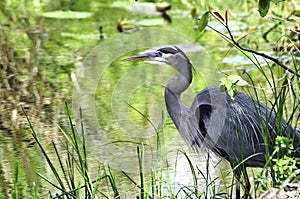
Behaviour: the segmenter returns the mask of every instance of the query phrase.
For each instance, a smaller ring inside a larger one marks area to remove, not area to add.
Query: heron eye
[[[156,54],[158,57],[162,57],[162,52],[158,51],[156,51]]]

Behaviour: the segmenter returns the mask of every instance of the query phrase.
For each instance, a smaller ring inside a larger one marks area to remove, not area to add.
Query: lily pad
[[[230,65],[235,65],[233,66],[242,65],[253,65],[253,62],[248,58],[244,56],[240,55],[236,55],[234,56],[228,56],[223,59],[223,63]],[[262,66],[266,65],[268,61],[269,62],[271,61],[269,60],[259,56],[255,56],[257,57],[252,59],[256,62],[258,62]],[[271,55],[271,53],[265,52],[265,54]]]
[[[61,11],[59,10],[57,11],[46,12],[40,13],[40,16],[48,18],[61,19],[77,19],[88,18],[92,16],[94,14],[90,12],[68,11]]]
[[[141,26],[160,26],[165,25],[165,21],[161,18],[155,18],[151,19],[144,19],[137,22],[136,21],[136,25]]]
[[[149,16],[156,16],[161,15],[161,12],[158,11],[155,3],[147,2],[143,2],[135,3],[120,1],[115,1],[112,5],[112,7],[120,8],[125,9],[131,12],[136,13],[140,13]]]
[[[60,34],[64,37],[65,37],[81,40],[99,40],[99,34],[83,34],[75,33],[63,32]]]

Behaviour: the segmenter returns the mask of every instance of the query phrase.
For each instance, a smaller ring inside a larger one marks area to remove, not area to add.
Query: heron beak
[[[154,60],[156,56],[156,52],[146,52],[148,53],[144,53],[137,55],[127,58],[124,59],[127,61],[150,61]]]

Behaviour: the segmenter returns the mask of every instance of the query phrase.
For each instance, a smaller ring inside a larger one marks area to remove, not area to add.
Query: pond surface
[[[235,66],[224,63],[237,58],[238,53],[214,32],[208,30],[203,34],[194,29],[195,21],[191,16],[192,4],[188,2],[174,1],[170,3],[172,8],[164,13],[157,11],[154,3],[145,3],[122,1],[106,2],[108,1],[61,1],[43,2],[30,5],[20,4],[28,12],[12,15],[19,10],[13,7],[0,18],[7,25],[2,30],[8,35],[12,31],[10,52],[2,50],[1,69],[3,69],[1,82],[0,107],[2,111],[0,115],[0,193],[6,198],[11,197],[17,169],[19,174],[20,198],[33,197],[36,186],[41,199],[47,196],[49,189],[53,194],[57,191],[36,175],[37,171],[55,182],[55,180],[40,150],[31,136],[31,131],[19,105],[23,105],[48,154],[53,158],[54,165],[59,165],[51,142],[56,143],[63,157],[66,153],[63,136],[56,124],[69,131],[70,127],[65,111],[64,101],[73,106],[74,124],[79,124],[78,110],[81,106],[83,113],[83,122],[87,137],[87,146],[90,153],[90,164],[93,177],[97,176],[99,167],[108,165],[115,171],[118,185],[125,198],[131,198],[139,192],[120,171],[124,171],[138,180],[139,176],[138,159],[136,148],[143,143],[145,155],[145,174],[150,176],[154,169],[165,168],[167,182],[163,191],[179,192],[180,186],[194,186],[193,178],[188,162],[181,150],[188,151],[189,155],[206,176],[207,162],[210,162],[209,173],[211,180],[218,179],[216,185],[220,190],[231,182],[231,176],[226,173],[230,168],[226,161],[219,162],[217,157],[208,160],[205,150],[196,155],[186,147],[166,111],[164,100],[164,88],[169,78],[176,75],[176,71],[169,66],[127,62],[123,59],[148,49],[170,44],[179,45],[187,54],[194,66],[194,79],[192,85],[183,96],[183,101],[189,106],[195,95],[202,89],[211,85],[219,85],[223,73],[236,73],[236,68],[252,68],[251,64]],[[247,29],[246,16],[240,16],[241,20],[232,26],[236,35]],[[260,85],[267,85],[255,69],[253,73]],[[205,180],[199,178],[199,185],[201,192],[205,191]],[[11,59],[5,59],[12,54],[19,55]],[[25,14],[24,27],[20,21]],[[220,25],[211,23],[221,31]],[[198,5],[203,11],[206,5]],[[11,62],[17,69],[12,71]],[[37,9],[37,14],[29,14]],[[262,99],[265,94],[262,90]]]

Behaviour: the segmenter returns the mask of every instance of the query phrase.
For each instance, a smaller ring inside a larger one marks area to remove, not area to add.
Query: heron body
[[[300,132],[294,129],[283,119],[279,122],[276,114],[272,109],[241,92],[237,93],[236,97],[232,99],[227,92],[221,91],[219,87],[208,87],[201,91],[195,98],[190,108],[181,101],[181,94],[188,88],[192,81],[192,65],[188,58],[182,50],[175,46],[169,46],[159,49],[155,52],[145,53],[127,59],[132,61],[139,60],[154,60],[166,63],[176,68],[178,72],[178,76],[170,79],[167,84],[165,90],[165,99],[167,110],[180,134],[187,143],[195,148],[200,147],[205,147],[211,150],[220,156],[228,160],[234,170],[234,174],[238,182],[236,188],[236,198],[240,198],[240,192],[239,181],[242,173],[245,180],[245,197],[250,196],[250,184],[246,170],[246,167],[264,167],[266,163],[265,155],[268,151],[271,155],[275,148],[275,142],[276,136],[281,135],[293,139],[294,147],[299,147],[300,139]]]
[[[295,132],[293,128],[284,120],[281,121],[281,130],[279,130],[277,118],[275,112],[263,104],[258,102],[242,92],[238,92],[234,99],[231,98],[227,92],[221,91],[219,87],[210,87],[201,91],[196,97],[192,105],[189,109],[195,118],[197,118],[198,129],[191,136],[190,134],[191,140],[186,140],[198,146],[205,146],[211,149],[219,155],[228,160],[232,159],[239,163],[243,161],[246,167],[262,167],[265,165],[266,161],[264,157],[267,149],[266,144],[268,144],[268,150],[271,155],[275,148],[275,140],[277,135],[281,135],[292,139]],[[299,141],[299,132],[297,132],[294,142],[295,146]],[[172,106],[166,99],[167,107]],[[268,139],[264,142],[264,135]]]

